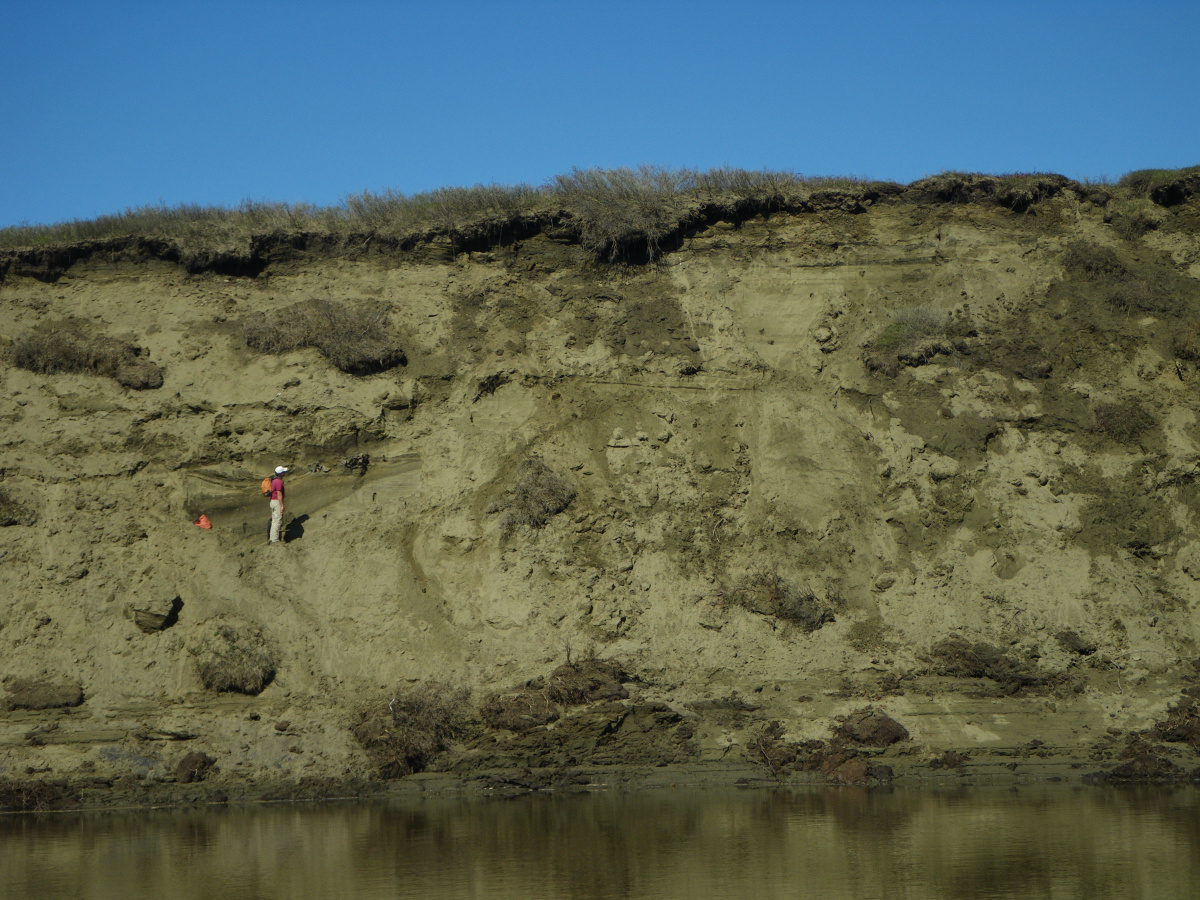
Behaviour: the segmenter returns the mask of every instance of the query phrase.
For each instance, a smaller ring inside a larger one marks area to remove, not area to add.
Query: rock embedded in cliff
[[[134,622],[141,631],[148,634],[160,632],[176,624],[179,612],[182,608],[183,604],[180,598],[177,596],[170,599],[162,599],[142,608],[130,608]]]

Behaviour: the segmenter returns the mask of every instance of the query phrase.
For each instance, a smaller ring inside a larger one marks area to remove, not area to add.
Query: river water
[[[1011,788],[771,791],[726,789],[679,789],[474,799],[431,796],[400,801],[0,816],[0,895],[4,898],[169,898],[173,900],[233,898],[625,898],[920,898],[1106,898],[1171,900],[1200,897],[1200,791],[1195,788],[1113,788],[1048,785]]]

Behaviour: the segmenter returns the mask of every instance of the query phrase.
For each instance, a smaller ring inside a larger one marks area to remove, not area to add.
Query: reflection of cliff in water
[[[169,896],[214,898],[254,896],[357,897],[688,897],[1013,897],[1190,898],[1200,875],[1200,793],[1195,788],[1107,790],[1031,787],[950,791],[654,791],[556,796],[534,795],[502,800],[440,798],[392,803],[0,818],[0,875],[9,898]]]

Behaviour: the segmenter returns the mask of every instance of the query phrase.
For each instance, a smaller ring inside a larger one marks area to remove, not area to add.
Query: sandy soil
[[[707,228],[653,268],[599,268],[574,247],[541,236],[485,254],[283,259],[254,279],[188,274],[166,262],[86,259],[51,283],[16,277],[0,284],[0,335],[11,342],[35,327],[70,322],[137,343],[165,372],[161,389],[134,391],[108,378],[0,368],[0,488],[21,512],[0,536],[0,711],[31,682],[82,687],[80,706],[0,712],[0,779],[67,780],[87,799],[299,795],[371,786],[378,770],[351,733],[363,713],[430,679],[466,690],[471,709],[573,659],[618,659],[628,676],[625,698],[559,709],[559,720],[522,734],[474,725],[413,784],[540,785],[600,778],[772,778],[756,744],[767,722],[781,722],[785,742],[828,741],[842,717],[871,706],[905,726],[909,739],[850,753],[903,778],[1079,777],[1142,758],[1133,776],[1186,775],[1198,766],[1193,745],[1146,736],[1196,676],[1200,555],[1195,480],[1200,464],[1195,364],[1173,353],[1173,336],[1194,312],[1191,294],[1159,311],[1113,309],[1071,282],[1060,260],[1069,242],[1088,241],[1197,285],[1200,237],[1170,223],[1132,244],[1113,235],[1100,208],[1068,196],[1023,214],[976,204],[881,203],[863,212],[782,217]],[[365,378],[340,373],[313,349],[266,356],[245,347],[243,327],[311,298],[386,304],[409,364]],[[196,654],[223,624],[259,630],[279,660],[273,680],[257,697],[204,690]],[[542,529],[504,529],[501,514],[522,462],[537,456],[576,493]],[[765,572],[829,608],[833,618],[810,632],[737,591]],[[955,316],[962,328],[904,359],[872,349],[885,328],[918,315]],[[259,480],[277,464],[288,465],[288,542],[268,547]],[[1134,402],[1153,422],[1132,440],[1113,439],[1096,426],[1098,410]],[[998,653],[1000,670],[955,670],[938,644],[955,635]],[[180,760],[198,752],[214,761],[193,783],[181,777]],[[865,778],[792,771],[781,777]]]

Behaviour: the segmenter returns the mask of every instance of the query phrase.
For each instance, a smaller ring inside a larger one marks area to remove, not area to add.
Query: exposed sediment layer
[[[0,333],[7,342],[63,324],[125,341],[162,370],[162,387],[137,390],[106,376],[32,373],[6,358],[0,379],[0,781],[44,802],[55,784],[76,799],[287,795],[357,789],[378,780],[378,764],[353,735],[362,714],[431,679],[465,692],[463,727],[421,765],[470,782],[538,786],[654,769],[848,780],[939,777],[1191,777],[1198,767],[1193,690],[1200,632],[1200,530],[1197,525],[1200,244],[1195,197],[1150,209],[1156,227],[1138,236],[1114,232],[1111,212],[1064,187],[1019,208],[907,194],[861,205],[695,224],[653,267],[599,266],[574,245],[535,229],[494,249],[340,256],[298,244],[247,272],[185,264],[167,254],[79,254],[69,265],[26,273],[12,266],[0,287]],[[342,373],[312,348],[268,356],[245,346],[244,327],[311,299],[386,307],[407,364],[368,377]],[[547,721],[524,730],[488,727],[477,711],[491,696],[514,697],[570,658],[620,661],[622,695],[537,709]],[[273,672],[258,696],[206,691],[196,661],[217,636],[251,631],[269,648]],[[902,725],[909,737],[883,748],[842,741],[839,766],[806,765],[816,741],[831,747],[841,719],[870,706]],[[267,547],[259,480],[277,464],[289,464],[287,544]],[[527,509],[529,460],[539,459],[566,505]],[[761,752],[764,733],[802,752],[776,770]],[[81,703],[23,702],[21,697],[65,697],[75,689]]]

